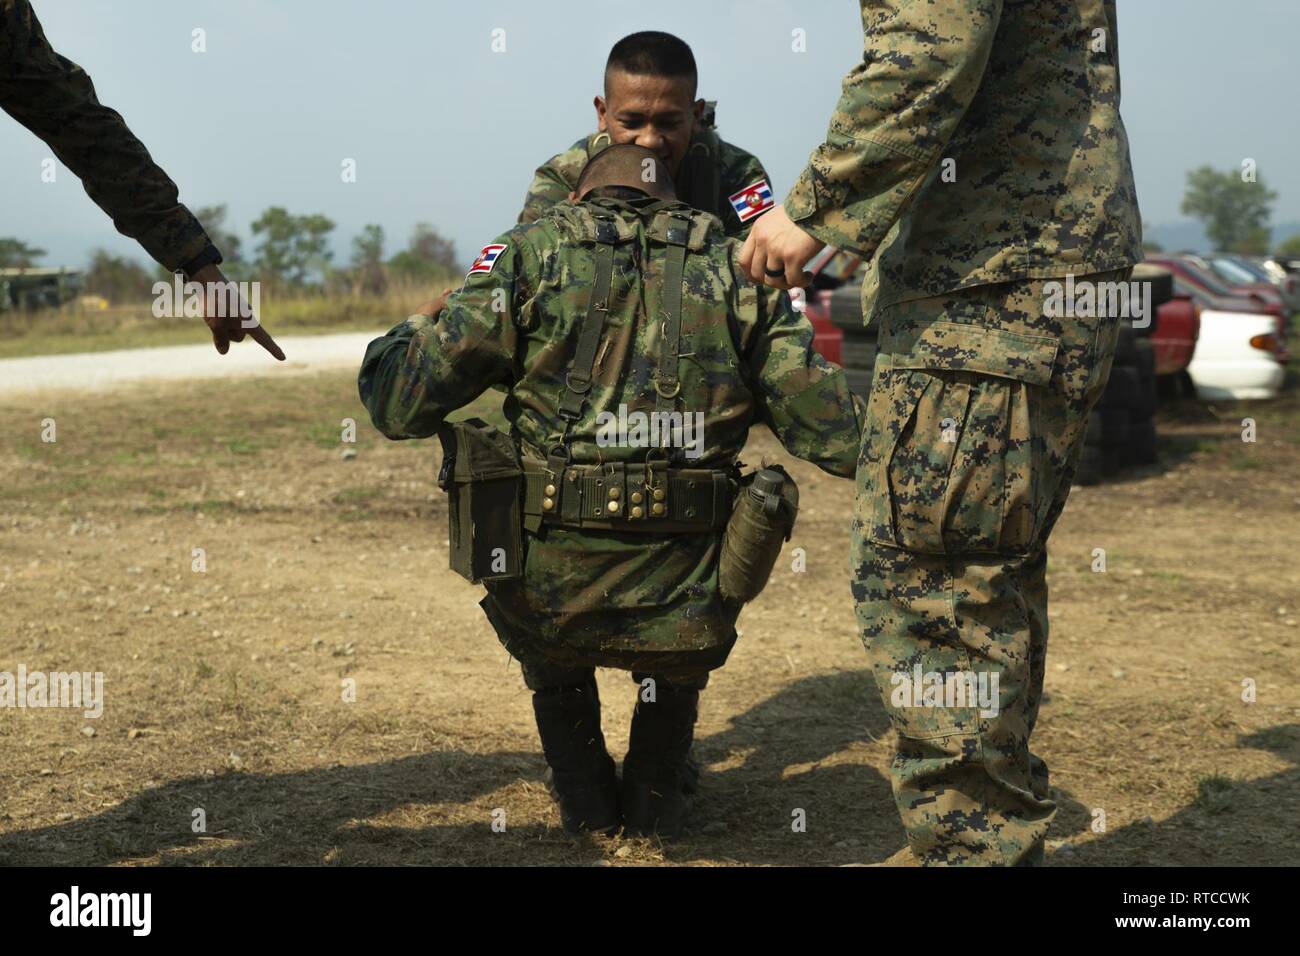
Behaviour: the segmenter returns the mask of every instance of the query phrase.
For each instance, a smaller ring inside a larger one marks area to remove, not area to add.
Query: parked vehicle
[[[1160,378],[1180,375],[1186,370],[1192,359],[1199,332],[1201,308],[1190,295],[1172,289],[1170,299],[1158,307],[1155,327],[1150,338],[1153,347],[1156,377]]]
[[[1290,313],[1300,312],[1300,283],[1294,277],[1286,276],[1279,278],[1269,271],[1259,262],[1248,257],[1217,253],[1204,258],[1210,266],[1225,282],[1237,287],[1264,284],[1269,284],[1276,288],[1285,306]]]
[[[1276,335],[1275,317],[1259,313],[1226,312],[1211,308],[1202,310],[1199,339],[1188,371],[1197,394],[1202,400],[1245,399],[1265,399],[1275,397],[1282,384],[1285,370]]]
[[[1235,312],[1266,312],[1276,317],[1279,340],[1284,344],[1289,314],[1277,289],[1270,284],[1261,282],[1242,286],[1231,285],[1225,282],[1211,269],[1206,261],[1196,256],[1182,255],[1178,256],[1148,256],[1146,261],[1169,270],[1174,274],[1176,287],[1183,286],[1203,307]]]
[[[80,290],[82,279],[81,272],[63,268],[24,267],[0,269],[0,312],[12,309],[29,311],[44,308],[55,308],[75,297]]]
[[[1077,481],[1095,484],[1127,465],[1151,464],[1156,461],[1157,368],[1162,367],[1169,376],[1183,375],[1192,356],[1197,334],[1197,307],[1189,295],[1175,296],[1173,277],[1167,270],[1139,265],[1133,279],[1150,284],[1155,321],[1136,326],[1125,320],[1106,390],[1089,420]],[[844,367],[852,390],[865,397],[869,393],[878,345],[876,327],[864,325],[861,303],[863,265],[858,257],[828,249],[808,264],[815,281],[806,295],[804,310],[814,327],[819,352]]]

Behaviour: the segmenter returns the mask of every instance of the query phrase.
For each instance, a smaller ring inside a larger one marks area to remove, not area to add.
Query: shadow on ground
[[[544,801],[541,756],[533,750],[474,754],[452,749],[378,763],[264,775],[234,772],[175,781],[143,791],[109,810],[80,820],[0,835],[0,863],[11,865],[100,865],[143,860],[202,865],[424,864],[473,865],[583,864],[605,859],[620,841],[568,838],[558,828],[558,815],[547,805],[547,824],[509,825],[504,833],[492,832],[492,811],[512,798],[497,791],[525,789],[530,801]],[[889,732],[868,671],[859,669],[801,679],[737,717],[725,730],[698,740],[697,755],[708,771],[689,838],[662,848],[666,861],[788,865],[875,862],[904,846],[887,779],[869,765],[846,758],[862,740]],[[1051,858],[1057,865],[1293,864],[1297,856],[1294,821],[1282,820],[1271,796],[1300,786],[1300,725],[1282,725],[1243,738],[1241,745],[1266,749],[1289,758],[1293,769],[1254,781],[1215,780],[1190,805],[1164,821],[1127,825]],[[1058,811],[1051,838],[1064,841],[1089,833],[1092,811],[1057,788]],[[400,821],[409,812],[425,821],[443,812],[447,823],[409,826]],[[207,834],[194,834],[190,826],[195,807],[207,813]],[[790,823],[799,809],[806,814],[807,831],[796,834]],[[393,813],[397,823],[372,822]]]

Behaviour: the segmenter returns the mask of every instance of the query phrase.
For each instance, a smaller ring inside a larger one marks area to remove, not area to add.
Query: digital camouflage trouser
[[[872,669],[899,740],[892,770],[894,794],[912,851],[923,864],[1031,864],[1041,861],[1046,830],[1054,812],[1045,763],[1028,750],[1042,695],[1048,630],[1045,544],[1069,494],[1090,410],[1104,389],[1120,325],[1116,317],[1062,316],[1046,294],[1044,279],[986,285],[887,307],[878,312],[880,346],[858,468],[850,563],[856,611]],[[1127,280],[1129,269],[1075,279],[1076,295],[1086,284]]]

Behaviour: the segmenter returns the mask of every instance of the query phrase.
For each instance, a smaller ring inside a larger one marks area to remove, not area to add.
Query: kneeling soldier
[[[564,829],[611,831],[622,822],[628,835],[679,834],[694,781],[690,753],[700,690],[734,645],[739,607],[761,589],[792,525],[798,496],[785,472],[773,467],[742,477],[737,459],[752,423],[766,423],[788,451],[839,477],[853,477],[863,413],[841,370],[813,351],[813,329],[783,293],[752,285],[735,264],[739,243],[726,237],[718,218],[675,201],[669,172],[654,153],[632,144],[607,148],[587,165],[572,200],[558,204],[533,223],[518,226],[484,248],[459,290],[370,343],[358,385],[376,428],[394,440],[440,435],[445,447],[440,485],[450,491],[452,567],[488,587],[482,606],[504,646],[522,664]],[[628,669],[641,684],[620,786],[600,729],[595,666]],[[505,387],[509,437],[476,420],[447,426],[445,417],[495,385]]]

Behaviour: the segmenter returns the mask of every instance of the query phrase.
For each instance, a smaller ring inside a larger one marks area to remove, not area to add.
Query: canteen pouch
[[[794,481],[781,466],[771,466],[742,477],[732,514],[724,531],[719,562],[719,590],[722,597],[743,603],[753,600],[764,589],[785,542],[789,540],[797,516],[798,490]]]
[[[522,513],[523,473],[516,448],[510,437],[475,417],[462,422],[445,424],[438,434],[443,447],[443,457],[437,480],[438,486],[448,494],[450,568],[473,583],[518,578],[522,571]]]

